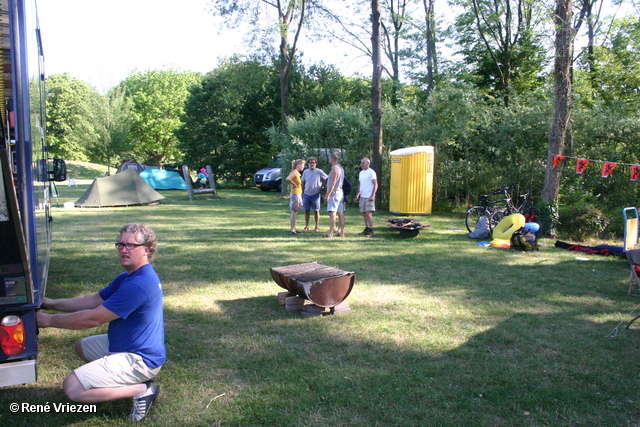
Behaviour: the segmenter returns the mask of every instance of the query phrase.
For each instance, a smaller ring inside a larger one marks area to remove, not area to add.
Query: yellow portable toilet
[[[390,212],[394,214],[405,214],[422,215],[431,214],[432,206],[433,177],[434,163],[434,146],[418,146],[395,150],[391,152],[390,188]]]

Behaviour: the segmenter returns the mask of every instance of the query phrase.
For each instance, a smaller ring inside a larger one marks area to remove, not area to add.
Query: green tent
[[[75,202],[75,206],[80,207],[105,207],[122,206],[141,205],[153,203],[165,198],[164,196],[157,192],[142,179],[137,171],[133,168],[129,168],[122,172],[114,175],[102,178],[96,178],[83,195]]]

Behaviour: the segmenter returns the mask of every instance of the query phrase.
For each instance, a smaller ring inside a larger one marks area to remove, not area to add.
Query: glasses
[[[123,250],[121,249],[126,248],[128,250],[132,250],[140,246],[145,246],[145,244],[125,243],[116,242],[115,245],[115,247],[119,250]]]

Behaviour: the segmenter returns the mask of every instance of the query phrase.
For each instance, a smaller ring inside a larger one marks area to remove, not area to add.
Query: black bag
[[[351,193],[352,189],[352,184],[349,179],[345,176],[343,179],[342,188],[343,194],[345,198]]]
[[[510,240],[511,248],[522,251],[538,251],[538,247],[535,233],[531,230],[523,227],[513,233]]]

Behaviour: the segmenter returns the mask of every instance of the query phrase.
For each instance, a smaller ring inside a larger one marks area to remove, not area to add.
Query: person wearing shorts
[[[320,201],[321,197],[320,193],[323,187],[323,181],[327,179],[328,175],[321,169],[317,168],[317,159],[314,157],[309,157],[307,161],[309,168],[303,171],[302,178],[301,177],[303,194],[302,193],[303,207],[305,211],[305,226],[304,231],[309,231],[310,211],[313,210],[315,219],[315,227],[314,231],[319,232],[320,206]]]
[[[359,189],[354,199],[358,203],[365,222],[365,230],[359,234],[372,237],[374,235],[373,228],[373,213],[375,210],[375,195],[378,188],[377,177],[375,171],[370,168],[370,160],[366,157],[361,160],[361,165],[362,169],[359,174]]]
[[[325,196],[325,200],[327,204],[327,209],[330,219],[330,228],[328,233],[322,237],[330,238],[334,237],[334,232],[337,231],[338,236],[343,237],[345,221],[344,216],[344,197],[342,187],[344,176],[344,170],[339,163],[339,157],[337,153],[333,153],[328,157],[332,166],[327,182],[327,191]],[[338,225],[336,231],[336,215],[338,220]]]
[[[79,357],[88,363],[74,370],[63,382],[63,389],[71,400],[83,403],[94,403],[124,398],[133,398],[133,406],[129,420],[140,421],[147,415],[160,390],[160,386],[155,383],[155,378],[166,360],[166,351],[164,341],[163,300],[161,283],[151,264],[156,254],[156,237],[152,230],[142,224],[131,223],[122,228],[116,242],[120,262],[125,271],[119,275],[106,287],[94,294],[65,299],[51,299],[44,297],[40,308],[64,312],[59,314],[36,313],[38,328],[87,329],[109,323],[108,334],[85,337],[77,343],[75,350]]]
[[[285,180],[290,183],[290,202],[289,209],[291,210],[290,219],[290,234],[298,234],[296,227],[296,217],[299,210],[303,208],[302,195],[303,189],[301,179],[301,173],[304,169],[305,161],[301,159],[292,160],[292,170]]]

